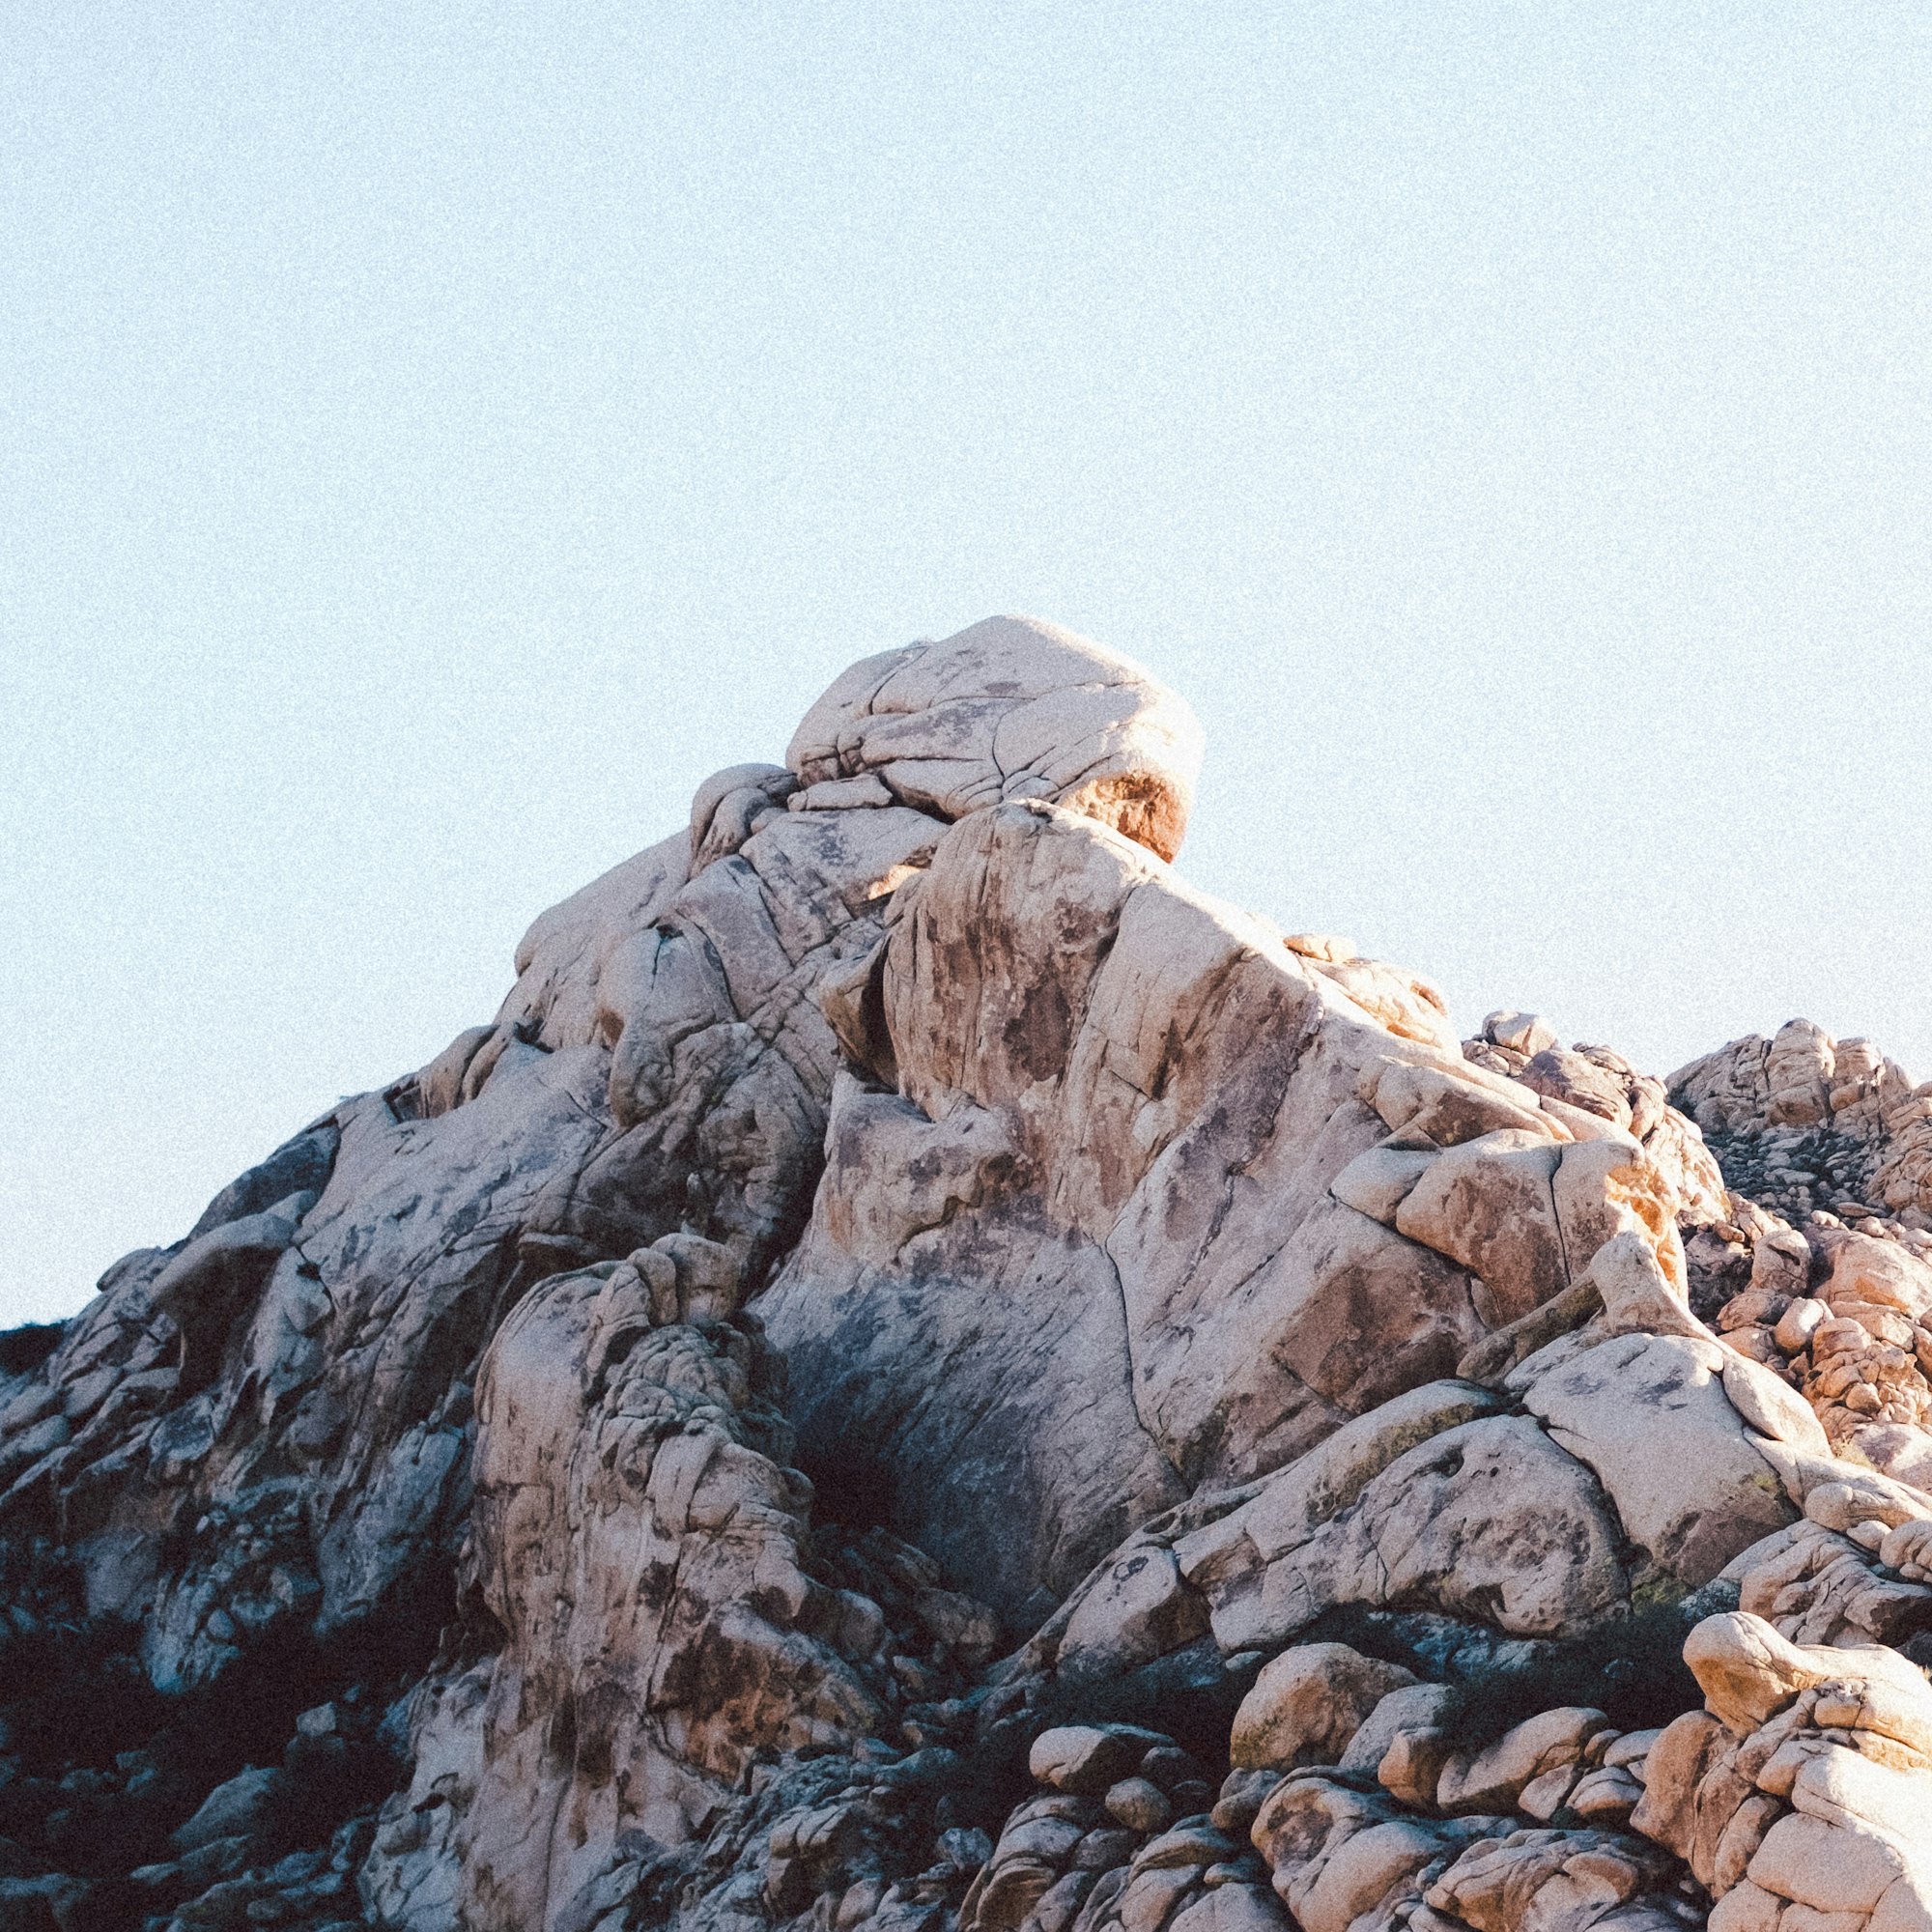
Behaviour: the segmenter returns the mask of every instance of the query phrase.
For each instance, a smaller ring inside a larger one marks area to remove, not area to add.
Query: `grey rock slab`
[[[1527,1383],[1522,1396],[1529,1410],[1547,1423],[1554,1440],[1591,1467],[1605,1485],[1626,1532],[1658,1562],[1693,1587],[1711,1579],[1749,1545],[1794,1519],[1776,1473],[1753,1446],[1745,1423],[1724,1393],[1723,1369],[1728,1352],[1719,1344],[1686,1337],[1632,1333],[1581,1350]]]

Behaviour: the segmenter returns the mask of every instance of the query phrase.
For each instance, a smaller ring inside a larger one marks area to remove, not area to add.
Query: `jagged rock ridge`
[[[0,1926],[312,1926],[957,1932],[1509,1932],[1682,1926],[1889,1932],[1932,1923],[1932,1280],[1925,1095],[1870,1049],[1794,1025],[1659,1079],[1507,1010],[1463,1042],[1428,982],[1206,898],[1174,872],[1201,750],[1186,705],[1104,648],[1029,619],[996,619],[855,665],[804,720],[782,766],[736,765],[699,787],[687,826],[537,920],[502,1009],[414,1074],[333,1110],[220,1194],[184,1240],[121,1262],[42,1361],[17,1341],[0,1411],[0,1548],[11,1634],[0,1641]]]

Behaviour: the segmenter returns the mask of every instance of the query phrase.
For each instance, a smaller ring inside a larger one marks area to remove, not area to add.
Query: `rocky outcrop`
[[[857,664],[807,714],[781,764],[734,765],[700,785],[685,825],[535,922],[502,1009],[415,1072],[333,1109],[220,1193],[182,1241],[121,1262],[71,1323],[0,1349],[0,1926],[385,1926],[393,1932],[1581,1932],[1584,1927],[1891,1931],[1919,1922],[1932,1625],[1932,1220],[1917,1189],[1918,1094],[1889,1062],[1799,1026],[1660,1079],[1507,1009],[1461,1041],[1434,987],[1328,935],[1286,932],[1192,890],[1175,871],[1201,753],[1185,704],[1104,648],[1029,619],[997,619]]]
[[[934,1634],[957,1657],[983,1659],[997,1628],[983,1608],[927,1582],[895,1631],[877,1602],[838,1582],[836,1559],[811,1548],[810,1485],[784,1463],[790,1432],[770,1402],[779,1372],[756,1331],[732,1324],[728,1252],[673,1236],[625,1261],[554,1278],[530,1292],[494,1336],[478,1378],[470,1582],[484,1626],[504,1639],[496,1654],[422,1687],[414,1781],[385,1808],[363,1883],[384,1919],[402,1925],[472,1924],[549,1924],[602,1875],[610,1848],[627,1833],[673,1846],[700,1835],[761,1756],[855,1750],[907,1701],[895,1662],[914,1673]]]
[[[1817,1164],[1804,1176],[1763,1156],[1796,1129],[1775,1122],[1768,1099],[1746,1103],[1721,1083],[1753,1061],[1744,1042],[1679,1075],[1685,1096],[1734,1122],[1714,1132],[1732,1183],[1723,1216],[1696,1233],[1688,1245],[1695,1301],[1729,1344],[1804,1395],[1833,1453],[1921,1488],[1932,1481],[1932,1218],[1906,1193],[1870,1184],[1862,1190],[1891,1204],[1880,1208],[1844,1194],[1844,1164],[1821,1163],[1835,1179],[1823,1190]],[[1846,1085],[1826,1092],[1878,1160],[1906,1159],[1912,1142],[1888,1140],[1887,1119],[1897,1124],[1917,1103],[1892,1062],[1877,1062],[1861,1076],[1871,1092]],[[1814,1057],[1833,1049],[1819,1030],[1794,1023],[1777,1037]],[[1811,1205],[1826,1190],[1835,1208]]]
[[[1680,1857],[1716,1902],[1709,1922],[1720,1932],[1831,1924],[1904,1928],[1932,1922],[1932,1692],[1921,1672],[1883,1646],[1849,1649],[1792,1646],[1759,1619],[1742,1614],[1714,1618],[1693,1632],[1686,1655],[1706,1693],[1706,1711],[1687,1713],[1663,1731],[1648,1753],[1645,1794],[1633,1822]]]
[[[1385,971],[1354,977],[1252,919],[1192,894],[1148,855],[1089,822],[1044,806],[1005,806],[954,826],[895,905],[863,986],[837,996],[851,1074],[837,1091],[813,1217],[760,1310],[806,1389],[797,1412],[809,1467],[840,1466],[883,1498],[897,1529],[981,1577],[1003,1609],[1059,1597],[1122,1528],[1208,1481],[1238,1480],[1287,1462],[1354,1416],[1452,1370],[1472,1345],[1572,1286],[1606,1240],[1628,1232],[1642,1243],[1667,1296],[1686,1293],[1678,1217],[1699,1207],[1636,1138],[1587,1114],[1568,1123],[1531,1091],[1463,1061],[1430,989]]]
[[[1932,1082],[1915,1086],[1899,1065],[1863,1038],[1836,1040],[1810,1021],[1792,1020],[1770,1038],[1749,1035],[1677,1070],[1667,1082],[1672,1100],[1711,1137],[1741,1193],[1770,1195],[1784,1209],[1828,1208],[1846,1220],[1907,1213],[1920,1229],[1932,1226]]]

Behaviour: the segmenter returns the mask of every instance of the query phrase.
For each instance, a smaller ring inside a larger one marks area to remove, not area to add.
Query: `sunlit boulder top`
[[[1061,804],[1109,826],[1166,859],[1173,859],[1183,837],[1202,756],[1202,731],[1188,704],[1130,660],[1072,633],[1032,617],[1002,616],[985,619],[943,640],[915,643],[863,660],[841,674],[810,710],[791,740],[786,762],[805,787],[840,785],[857,804],[862,790],[953,819],[1006,801],[1039,800]]]

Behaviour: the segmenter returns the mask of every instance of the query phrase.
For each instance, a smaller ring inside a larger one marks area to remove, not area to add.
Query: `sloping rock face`
[[[896,1527],[977,1576],[1003,1610],[1059,1598],[1121,1528],[1208,1481],[1238,1480],[1293,1459],[1350,1418],[1454,1367],[1475,1343],[1571,1285],[1613,1234],[1637,1230],[1668,1290],[1685,1272],[1675,1219],[1692,1206],[1679,1179],[1629,1133],[1582,1115],[1573,1127],[1525,1088],[1469,1066],[1426,984],[1298,943],[1189,891],[1145,852],[1063,809],[1002,806],[954,826],[889,913],[887,936],[841,1010],[850,1071],[837,1090],[812,1224],[760,1306],[802,1386],[797,1412],[807,1457],[881,1497]]]
[[[1202,748],[1185,703],[1105,648],[1030,619],[1001,618],[855,665],[806,716],[781,765],[734,765],[699,787],[686,826],[536,921],[502,1009],[418,1070],[319,1120],[221,1193],[184,1240],[121,1262],[72,1323],[0,1347],[0,1925],[853,1932],[1213,1932],[1920,1925],[1932,1799],[1921,1658],[1932,1652],[1932,1300],[1903,1077],[1849,1042],[1742,1043],[1664,1083],[1507,1009],[1463,1042],[1427,981],[1208,899],[1175,873]],[[1822,1208],[1763,1184],[1787,1129],[1858,1142],[1862,1198]]]

